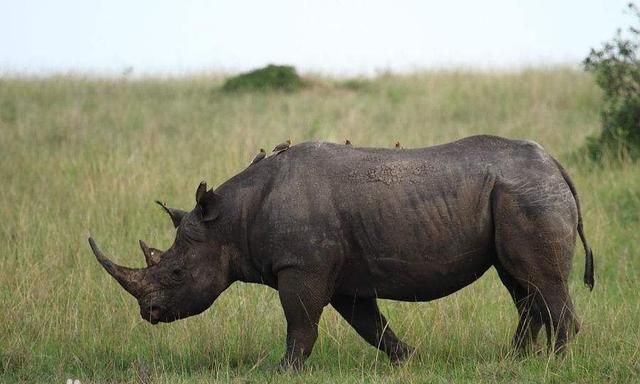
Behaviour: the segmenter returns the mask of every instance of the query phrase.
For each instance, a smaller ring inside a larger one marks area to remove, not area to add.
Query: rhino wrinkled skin
[[[324,307],[330,303],[367,342],[385,352],[394,363],[410,358],[414,350],[398,339],[379,310],[375,300],[428,301],[444,297],[474,282],[493,265],[512,298],[520,316],[513,342],[517,350],[530,350],[543,324],[553,351],[562,351],[568,340],[579,328],[567,286],[577,233],[581,238],[586,254],[584,282],[593,289],[593,259],[583,231],[578,198],[573,184],[559,163],[536,143],[490,136],[474,136],[451,143],[422,149],[393,149],[363,148],[319,142],[305,142],[254,164],[211,191],[203,182],[196,191],[196,206],[189,212],[163,206],[177,228],[174,244],[164,252],[141,244],[148,266],[140,270],[118,266],[105,257],[91,238],[90,245],[101,264],[139,303],[141,316],[150,323],[169,322],[201,313],[234,281],[266,284],[278,291],[287,322],[286,352],[281,365],[299,369],[311,352],[318,333],[317,325]]]

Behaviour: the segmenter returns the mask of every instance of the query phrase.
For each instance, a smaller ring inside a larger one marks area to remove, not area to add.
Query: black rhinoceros
[[[514,339],[515,348],[528,349],[544,323],[555,351],[561,351],[578,326],[567,286],[576,237],[579,233],[586,253],[584,282],[593,289],[593,259],[583,231],[579,202],[575,187],[559,163],[537,143],[490,136],[474,136],[451,143],[422,149],[394,149],[363,148],[319,142],[305,142],[252,165],[213,190],[202,183],[197,187],[195,208],[188,212],[165,207],[177,229],[174,244],[164,252],[142,245],[148,266],[142,270],[118,266],[105,257],[91,238],[90,245],[100,264],[138,301],[142,317],[153,324],[172,321],[201,313],[234,281],[261,283],[277,289],[287,321],[286,351],[282,364],[299,368],[311,352],[317,336],[317,325],[324,307],[330,303],[367,342],[385,352],[394,363],[406,359],[414,350],[398,339],[379,310],[375,299],[426,301],[442,298],[474,282],[493,265],[512,298],[520,316]]]

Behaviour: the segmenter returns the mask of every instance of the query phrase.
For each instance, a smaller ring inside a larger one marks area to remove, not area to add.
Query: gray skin
[[[189,212],[164,207],[177,227],[175,242],[166,252],[151,257],[147,245],[141,245],[149,267],[134,270],[111,263],[90,238],[92,250],[105,269],[138,300],[141,316],[153,324],[173,321],[203,312],[234,281],[266,284],[278,291],[287,323],[286,352],[281,365],[300,369],[311,352],[318,333],[317,325],[324,307],[330,303],[367,342],[385,352],[393,362],[404,361],[415,351],[397,338],[378,308],[376,300],[428,301],[444,297],[472,283],[493,266],[512,297],[520,317],[513,340],[515,348],[525,351],[531,348],[544,324],[552,351],[561,351],[579,327],[567,286],[576,237],[579,233],[586,253],[585,284],[593,288],[593,258],[583,232],[578,198],[573,184],[558,162],[536,143],[489,136],[476,136],[429,148],[399,150],[355,147],[319,142],[302,143],[245,169],[213,191],[202,182],[196,193],[196,207]]]

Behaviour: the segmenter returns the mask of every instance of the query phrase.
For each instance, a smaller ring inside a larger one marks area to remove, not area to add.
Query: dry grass
[[[223,78],[147,79],[133,82],[62,77],[43,79],[0,78],[0,217],[0,301],[0,382],[64,382],[68,377],[88,382],[135,382],[147,376],[154,382],[517,382],[630,382],[640,380],[638,269],[640,214],[640,167],[636,164],[597,168],[583,165],[580,158],[567,156],[582,144],[585,136],[598,130],[599,92],[588,76],[564,68],[513,73],[484,73],[444,72],[343,81],[317,77],[312,87],[295,94],[265,93],[226,95],[219,91]],[[157,198],[185,208],[193,207],[193,194],[200,179],[217,185],[245,167],[260,146],[269,149],[290,136],[294,143],[312,139],[340,142],[347,138],[359,146],[391,146],[398,139],[404,147],[428,146],[481,132],[536,140],[564,162],[581,192],[587,235],[594,249],[597,269],[596,290],[592,293],[582,286],[583,254],[577,251],[571,289],[584,327],[564,359],[545,355],[515,358],[507,347],[517,319],[508,295],[493,272],[463,291],[433,303],[381,303],[397,334],[418,347],[419,353],[407,366],[392,367],[385,358],[367,345],[328,307],[320,324],[320,336],[306,370],[298,375],[276,373],[272,368],[284,350],[285,322],[275,292],[262,286],[235,284],[204,315],[153,328],[139,318],[137,304],[101,270],[88,249],[85,238],[91,230],[109,254],[125,265],[143,265],[136,241],[139,237],[160,248],[169,246],[174,235],[169,221],[152,202]]]

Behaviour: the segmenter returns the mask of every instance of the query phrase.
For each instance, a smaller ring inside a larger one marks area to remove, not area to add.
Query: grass
[[[201,77],[128,81],[69,77],[36,78],[0,77],[0,245],[0,382],[65,382],[67,378],[78,378],[83,383],[140,382],[145,374],[155,383],[344,382],[640,382],[640,300],[638,295],[640,240],[640,168],[638,164],[592,167],[573,154],[599,126],[600,93],[590,76],[568,69],[558,68],[506,73],[437,72],[346,81],[323,78],[312,79],[313,85],[297,93],[221,93],[222,77]],[[507,293],[492,270],[472,286],[439,301],[428,303],[381,302],[382,308],[399,336],[418,348],[418,355],[405,366],[391,367],[386,358],[364,343],[331,307],[325,310],[320,326],[320,336],[304,373],[278,373],[273,369],[284,351],[285,323],[276,292],[265,287],[236,283],[205,314],[167,325],[151,326],[139,318],[137,303],[98,266],[85,241],[90,231],[117,262],[132,266],[144,265],[136,240],[141,237],[158,248],[167,248],[175,237],[170,221],[152,201],[157,198],[190,210],[196,185],[203,179],[216,186],[246,166],[260,147],[269,148],[289,137],[295,142],[313,139],[341,142],[347,137],[356,145],[390,147],[398,139],[404,147],[423,147],[481,133],[536,140],[564,162],[581,194],[586,232],[596,255],[596,289],[591,293],[581,284],[584,258],[578,245],[570,287],[583,328],[564,358],[545,355],[515,358],[508,347],[518,317]]]

